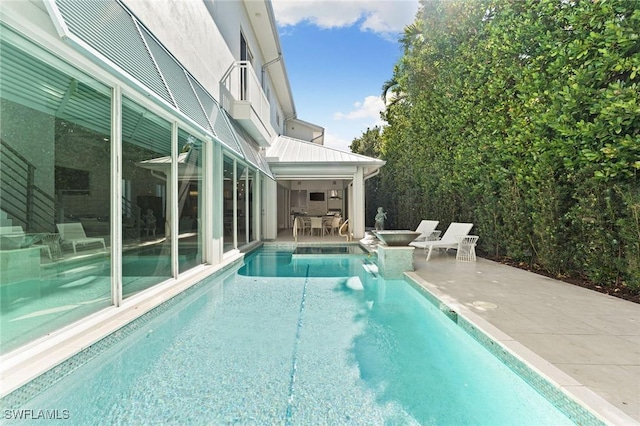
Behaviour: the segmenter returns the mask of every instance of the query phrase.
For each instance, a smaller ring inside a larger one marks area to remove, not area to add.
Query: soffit
[[[270,1],[263,1],[249,0],[244,2],[245,7],[250,21],[253,28],[266,64],[273,62],[266,68],[266,72],[270,75],[272,84],[284,113],[285,117],[292,117],[296,115],[295,106],[283,56],[275,17]]]

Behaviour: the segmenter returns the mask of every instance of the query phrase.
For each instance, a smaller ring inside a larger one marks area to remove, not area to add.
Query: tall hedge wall
[[[369,182],[369,206],[383,206],[388,212],[388,228],[415,228],[421,219],[438,219],[444,229],[451,221],[469,221],[475,223],[474,234],[480,235],[479,248],[486,253],[534,263],[556,275],[580,275],[602,285],[626,285],[640,290],[640,67],[640,8],[635,0],[423,0],[416,21],[406,28],[402,41],[405,51],[385,89],[389,103],[376,152],[387,162],[380,175]]]

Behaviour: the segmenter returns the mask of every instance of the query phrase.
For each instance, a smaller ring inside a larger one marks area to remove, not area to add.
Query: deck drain
[[[497,309],[498,305],[490,302],[480,301],[474,301],[472,304],[474,307],[480,310],[490,310]]]

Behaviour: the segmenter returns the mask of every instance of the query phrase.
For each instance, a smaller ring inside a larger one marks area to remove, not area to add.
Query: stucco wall
[[[317,127],[313,127],[306,124],[302,121],[296,120],[291,120],[286,123],[286,136],[307,141],[316,143],[323,144],[322,133],[318,131]]]

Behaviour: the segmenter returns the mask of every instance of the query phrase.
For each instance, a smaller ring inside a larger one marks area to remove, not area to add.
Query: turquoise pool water
[[[170,309],[161,314],[21,407],[34,410],[58,410],[69,415],[66,424],[278,424],[304,425],[310,424],[535,425],[558,425],[573,423],[404,281],[384,281],[362,268],[372,260],[364,256],[294,259],[291,252],[263,250],[248,257],[245,265],[225,279],[210,279]]]

